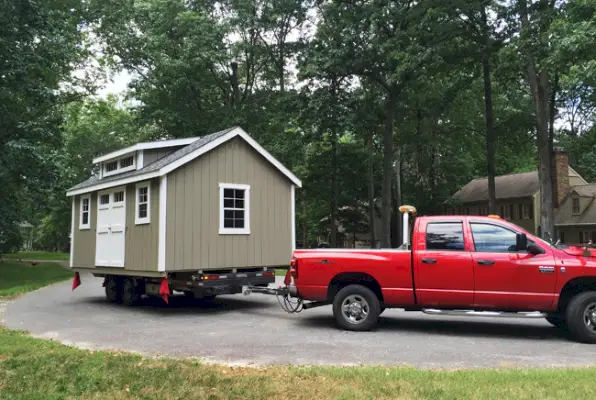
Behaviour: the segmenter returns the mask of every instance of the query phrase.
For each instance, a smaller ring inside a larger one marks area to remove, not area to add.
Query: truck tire
[[[139,302],[141,295],[136,280],[132,278],[126,278],[122,286],[122,303],[127,306],[131,306],[135,305]]]
[[[107,276],[105,284],[105,292],[107,300],[111,303],[121,303],[122,299],[122,287],[121,280],[116,278],[112,276]]]
[[[342,329],[353,331],[367,331],[372,329],[376,326],[380,313],[380,303],[375,293],[365,286],[354,284],[342,288],[335,296],[333,302],[333,313],[337,323]]]
[[[580,342],[596,344],[596,291],[590,291],[576,294],[570,301],[566,310],[566,315],[567,325],[572,338]]]

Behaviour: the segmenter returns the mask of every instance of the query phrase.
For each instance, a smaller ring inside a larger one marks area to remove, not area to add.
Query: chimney
[[[554,149],[552,156],[552,160],[551,165],[553,169],[553,193],[554,207],[558,209],[565,195],[569,188],[569,161],[568,152],[558,149]]]

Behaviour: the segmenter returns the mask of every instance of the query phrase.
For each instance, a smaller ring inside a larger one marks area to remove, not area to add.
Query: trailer
[[[295,246],[295,188],[302,185],[301,181],[240,127],[233,127],[207,136],[140,143],[99,156],[93,160],[95,173],[88,179],[69,189],[66,195],[72,198],[72,217],[70,266],[75,273],[74,289],[80,284],[80,272],[103,278],[107,299],[114,303],[134,304],[143,294],[161,296],[166,300],[175,290],[205,300],[221,294],[243,293],[243,287],[266,287],[275,281],[275,268],[286,268]]]

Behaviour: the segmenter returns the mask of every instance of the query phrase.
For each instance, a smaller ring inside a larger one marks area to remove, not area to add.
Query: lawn
[[[72,277],[73,273],[67,269],[55,263],[42,263],[35,265],[5,261],[0,263],[0,297],[13,296],[37,289],[52,283],[64,280]]]
[[[510,370],[432,371],[409,368],[362,367],[295,367],[243,368],[206,365],[194,360],[185,360],[144,358],[133,354],[110,352],[91,352],[70,347],[55,342],[31,338],[24,333],[0,327],[0,399],[173,399],[186,398],[209,399],[291,399],[295,400],[358,399],[542,399],[574,399],[593,398],[596,392],[593,382],[596,378],[596,368],[578,369],[531,370],[522,369]],[[72,276],[71,272],[55,264],[46,263],[33,266],[0,262],[0,296],[18,294]]]
[[[104,352],[90,352],[69,347],[53,342],[30,338],[22,333],[0,328],[0,398],[13,399],[156,399],[196,398],[201,399],[339,399],[572,399],[592,398],[596,393],[593,382],[596,377],[596,369],[561,370],[443,371],[427,371],[403,368],[363,367],[273,367],[264,369],[236,368],[203,365],[197,361],[143,358],[135,355]]]
[[[22,251],[20,252],[1,255],[3,259],[23,259],[45,261],[64,261],[69,260],[69,253],[57,252],[33,251]]]

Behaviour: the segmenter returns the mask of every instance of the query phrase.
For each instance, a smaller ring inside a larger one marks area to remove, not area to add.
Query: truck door
[[[474,243],[474,250],[472,254],[474,261],[475,288],[474,305],[480,307],[529,311],[542,310],[548,310],[554,300],[554,294],[556,283],[556,272],[554,256],[546,249],[545,254],[532,255],[525,251],[516,251],[516,232],[511,228],[503,226],[497,223],[469,221]]]
[[[430,222],[425,226],[421,225],[414,260],[417,303],[424,306],[432,306],[453,307],[462,306],[469,307],[473,300],[474,287],[473,268],[473,263],[469,248],[465,247],[464,232],[464,226],[462,220],[453,221],[449,220],[444,221]]]

